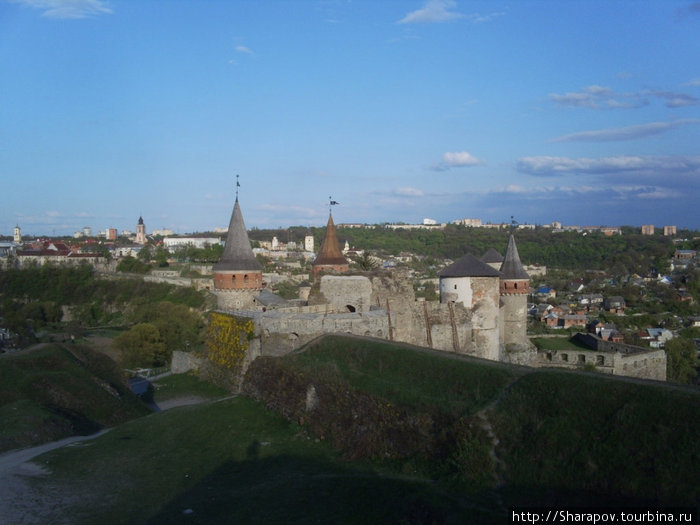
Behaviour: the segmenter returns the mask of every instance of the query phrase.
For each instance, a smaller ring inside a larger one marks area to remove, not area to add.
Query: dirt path
[[[34,447],[8,452],[0,455],[0,523],[13,524],[41,524],[50,523],[54,524],[71,523],[70,517],[62,517],[63,511],[79,499],[79,495],[66,493],[58,487],[44,487],[44,490],[39,490],[30,484],[30,478],[50,474],[42,466],[31,461],[37,456],[54,449],[80,442],[93,439],[109,431],[108,429],[88,436],[76,436]]]
[[[32,478],[50,476],[50,472],[31,460],[52,450],[66,446],[74,446],[78,443],[97,438],[111,429],[106,429],[88,436],[75,436],[29,448],[16,450],[0,454],[0,524],[17,525],[44,525],[48,523],[54,525],[73,524],[75,520],[70,517],[70,508],[81,501],[81,496],[67,488],[47,482],[38,487],[32,483]],[[198,396],[183,396],[163,401],[157,405],[157,410],[166,410],[177,407],[201,403],[208,400]]]

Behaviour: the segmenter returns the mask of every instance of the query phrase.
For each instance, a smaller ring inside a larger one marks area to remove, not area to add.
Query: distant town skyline
[[[700,230],[700,2],[681,0],[639,2],[631,0],[578,2],[493,0],[485,1],[422,0],[399,2],[286,0],[201,3],[109,0],[0,0],[0,87],[4,96],[0,111],[0,235],[11,235],[16,224],[28,235],[71,235],[88,224],[95,232],[109,228],[134,231],[141,215],[149,231],[169,229],[179,234],[210,230],[228,224],[236,193],[236,175],[240,175],[240,202],[248,229],[325,225],[330,195],[341,204],[332,211],[337,223],[445,222],[474,217],[486,222],[552,223],[613,226],[653,224]]]
[[[642,225],[619,225],[597,224],[589,222],[577,224],[570,224],[559,221],[551,221],[547,223],[521,223],[513,219],[508,222],[492,222],[482,221],[477,218],[463,218],[445,222],[438,222],[425,217],[422,222],[408,222],[404,221],[377,223],[339,223],[335,225],[339,228],[371,227],[384,225],[388,228],[397,229],[405,228],[412,229],[419,229],[423,228],[434,229],[443,228],[447,225],[459,225],[475,228],[508,228],[512,226],[518,229],[551,228],[555,230],[574,231],[602,231],[608,234],[621,233],[622,227],[629,227],[638,228],[643,235],[676,235],[679,228],[675,225],[670,224],[656,225],[649,223]],[[108,240],[116,240],[111,235],[132,237],[136,237],[136,230],[109,228],[93,230],[89,225],[68,234],[60,234],[56,232],[26,232],[22,230],[21,225],[17,225],[10,236],[0,232],[0,237],[11,237],[16,235],[18,226],[23,240],[29,242],[40,238],[63,237],[72,237],[78,240],[106,238]],[[177,232],[171,229],[147,228],[145,233],[149,236],[176,237],[185,237],[189,235],[216,234],[225,237],[227,233],[227,227],[213,227],[209,229]],[[294,227],[325,228],[327,225],[296,224],[262,228],[254,227],[254,229],[267,230],[285,229]]]

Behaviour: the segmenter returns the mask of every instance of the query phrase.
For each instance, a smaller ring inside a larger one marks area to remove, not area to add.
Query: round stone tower
[[[512,234],[509,239],[501,270],[500,289],[500,302],[502,341],[506,349],[513,346],[529,347],[529,342],[527,336],[527,301],[529,290],[529,276],[524,269],[521,263],[514,237]]]
[[[499,271],[486,264],[471,254],[467,254],[443,270],[439,274],[440,303],[462,303],[471,314],[472,330],[472,342],[478,357],[498,361],[500,349],[499,300]]]
[[[237,197],[230,222],[224,250],[220,259],[213,267],[214,285],[220,309],[236,309],[247,308],[253,304],[253,297],[263,288],[262,275],[262,266],[254,256],[247,233],[239,203]]]

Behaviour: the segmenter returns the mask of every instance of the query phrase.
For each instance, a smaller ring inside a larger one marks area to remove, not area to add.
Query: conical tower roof
[[[519,255],[515,241],[514,236],[511,234],[509,238],[508,244],[501,269],[502,279],[525,279],[529,280],[529,276],[524,269],[520,260]]]
[[[481,258],[482,261],[486,263],[501,263],[504,261],[504,257],[496,250],[493,248],[489,248],[484,254]]]
[[[243,219],[238,200],[236,199],[228,230],[225,247],[219,262],[214,265],[213,269],[215,272],[220,271],[262,271],[262,266],[254,256]]]
[[[332,216],[331,214],[328,221],[325,236],[323,240],[321,248],[318,255],[314,261],[313,266],[326,265],[347,265],[348,262],[343,255],[340,249],[336,231]]]

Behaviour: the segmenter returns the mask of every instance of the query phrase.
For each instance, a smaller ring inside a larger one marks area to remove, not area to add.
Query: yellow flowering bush
[[[206,343],[209,360],[222,367],[232,370],[239,370],[242,363],[250,341],[254,336],[254,326],[253,321],[215,312],[211,312],[209,316],[209,321],[206,333]]]

